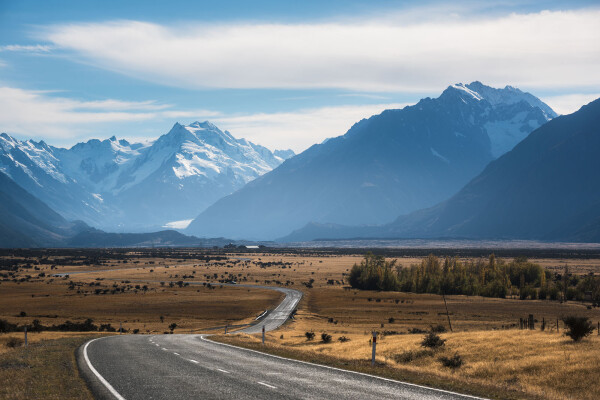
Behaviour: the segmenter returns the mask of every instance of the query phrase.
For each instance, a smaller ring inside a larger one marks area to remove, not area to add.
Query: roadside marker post
[[[27,326],[25,326],[24,329],[24,347],[27,347],[28,345],[27,328]]]
[[[376,350],[377,332],[375,331],[374,331],[372,333],[373,336],[372,341],[372,366],[376,365],[375,364]]]
[[[120,321],[119,333],[121,336],[122,332],[122,324]]]
[[[265,343],[265,327],[263,324],[262,329],[262,345],[266,344]]]

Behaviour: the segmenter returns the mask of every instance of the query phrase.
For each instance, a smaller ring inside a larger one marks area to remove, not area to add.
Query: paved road
[[[474,399],[467,396],[376,377],[282,358],[214,342],[204,335],[126,335],[101,338],[90,341],[78,350],[78,361],[84,376],[98,398],[126,400],[143,399],[335,399]],[[241,331],[247,333],[261,332],[263,324],[266,330],[274,330],[285,322],[301,298],[301,292],[292,289],[245,285],[237,286],[274,289],[285,293],[286,297],[279,305],[257,324]]]
[[[281,358],[213,342],[201,335],[126,335],[108,337],[95,340],[88,344],[87,355],[96,371],[109,383],[114,391],[111,397],[131,400],[138,399],[365,399],[470,399],[470,397],[374,377]]]

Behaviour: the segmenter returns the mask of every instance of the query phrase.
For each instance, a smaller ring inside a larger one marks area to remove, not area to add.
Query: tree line
[[[452,257],[439,258],[433,255],[424,258],[420,263],[405,267],[396,264],[396,260],[388,261],[383,257],[368,253],[360,263],[353,266],[348,277],[348,283],[354,288],[369,290],[396,291],[419,293],[472,295],[502,298],[509,296],[517,296],[522,299],[581,300],[587,299],[600,303],[600,278],[591,274],[584,276],[571,274],[566,264],[562,273],[551,273],[538,264],[531,262],[525,257],[518,257],[509,262],[497,258],[492,254],[486,259],[469,260],[465,261]]]

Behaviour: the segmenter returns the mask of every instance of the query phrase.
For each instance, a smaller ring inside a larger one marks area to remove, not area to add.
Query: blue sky
[[[19,138],[42,139],[53,145],[67,146],[88,138],[123,137],[134,140],[151,139],[167,132],[176,121],[184,123],[209,119],[238,137],[244,137],[272,148],[292,148],[298,152],[328,137],[343,134],[354,122],[386,109],[414,103],[424,96],[436,96],[450,83],[478,80],[497,87],[509,84],[529,91],[546,101],[560,113],[569,113],[600,95],[600,6],[597,1],[561,2],[515,1],[411,2],[389,1],[218,1],[34,1],[0,0],[0,129]]]

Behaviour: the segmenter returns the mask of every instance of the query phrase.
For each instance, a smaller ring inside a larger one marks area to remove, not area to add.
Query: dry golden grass
[[[75,360],[74,350],[93,336],[79,334],[52,340],[42,339],[43,335],[31,337],[30,345],[26,348],[22,347],[5,350],[0,353],[0,399],[22,400],[29,399],[73,399],[90,400],[94,398],[79,375]],[[5,346],[0,345],[0,349]]]
[[[148,292],[97,295],[93,294],[78,294],[72,290],[68,290],[65,282],[55,280],[50,284],[39,282],[26,282],[18,284],[11,282],[3,282],[0,291],[0,318],[22,325],[38,318],[44,325],[60,324],[66,320],[81,321],[91,317],[96,325],[109,323],[116,328],[122,323],[124,329],[139,329],[141,333],[154,333],[166,331],[169,324],[176,322],[180,333],[200,330],[232,323],[249,322],[253,317],[279,301],[281,294],[273,291],[218,286],[214,289],[208,289],[202,286],[191,286],[180,288],[152,286]],[[17,317],[22,310],[26,313],[27,317]],[[111,280],[102,283],[112,284]]]
[[[371,368],[369,362],[371,355],[370,335],[347,334],[350,341],[340,343],[335,335],[332,343],[327,344],[321,343],[319,331],[313,341],[307,341],[302,332],[288,330],[280,340],[281,332],[267,334],[267,346],[260,346],[258,337],[239,335],[232,337],[219,336],[217,340],[264,350],[270,352],[304,360],[328,364],[433,386],[495,398],[568,399],[597,399],[600,395],[600,388],[597,383],[600,375],[600,338],[594,336],[576,344],[563,335],[537,331],[532,332],[515,330],[501,331],[477,331],[440,334],[447,342],[441,350],[425,351],[420,344],[425,335],[399,335],[380,338],[377,345],[377,367]],[[457,352],[464,361],[464,365],[456,369],[446,368],[439,360],[441,356],[452,357]],[[413,360],[408,361],[407,352],[413,352]]]

